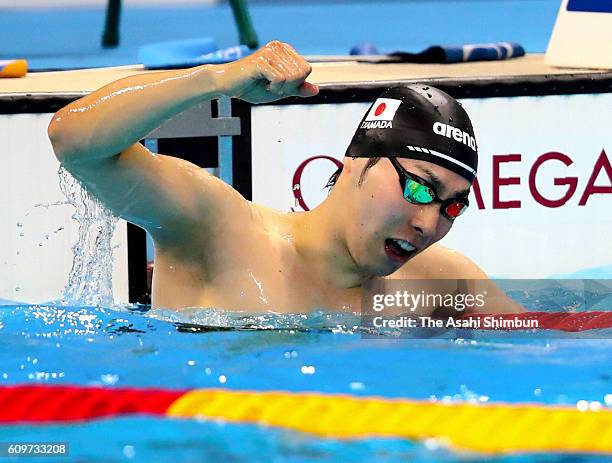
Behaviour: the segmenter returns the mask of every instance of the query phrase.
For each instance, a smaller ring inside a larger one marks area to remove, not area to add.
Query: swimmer
[[[290,96],[310,97],[318,94],[318,86],[307,80],[312,68],[290,45],[274,41],[244,59],[226,64],[134,75],[111,83],[61,109],[53,117],[48,131],[57,159],[93,195],[118,216],[149,231],[156,248],[151,306],[167,308],[207,307],[254,311],[299,312],[322,309],[359,311],[363,287],[376,277],[395,279],[431,279],[434,285],[443,285],[446,279],[487,279],[483,271],[467,257],[436,244],[448,233],[468,204],[467,196],[477,169],[476,143],[468,115],[454,99],[437,89],[420,85],[394,87],[381,96],[366,114],[347,150],[342,169],[333,176],[328,197],[312,211],[286,214],[246,200],[229,185],[188,161],[151,152],[138,141],[168,119],[196,104],[225,95],[254,103],[270,102]],[[524,309],[503,295],[504,303],[486,308],[488,312],[519,312]]]

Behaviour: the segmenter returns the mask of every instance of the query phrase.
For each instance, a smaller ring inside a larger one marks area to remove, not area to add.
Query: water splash
[[[146,316],[152,318],[178,324],[196,325],[206,327],[218,327],[231,329],[264,330],[326,331],[335,333],[352,334],[361,331],[359,314],[324,310],[317,310],[308,314],[302,313],[278,313],[270,311],[265,312],[231,311],[214,308],[201,308],[195,307],[177,311],[158,308],[152,309],[146,312]]]
[[[114,303],[113,299],[112,282],[113,254],[111,240],[118,219],[96,199],[90,195],[72,175],[61,166],[59,172],[61,192],[65,195],[67,202],[75,208],[75,212],[71,217],[79,223],[79,234],[77,243],[72,247],[73,255],[73,261],[68,280],[64,289],[62,301],[65,304],[112,307]]]

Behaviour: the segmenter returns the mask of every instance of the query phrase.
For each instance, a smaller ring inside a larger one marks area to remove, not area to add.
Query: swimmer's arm
[[[219,182],[214,182],[214,177],[191,163],[175,158],[152,153],[138,142],[165,120],[197,103],[221,95],[213,67],[203,66],[194,69],[140,74],[116,81],[72,103],[55,114],[49,126],[48,132],[57,159],[94,196],[116,215],[146,229],[159,241],[167,234],[168,239],[191,229],[202,229],[205,225],[214,223],[216,212],[232,201],[232,197],[223,195]]]
[[[116,214],[150,231],[180,227],[185,228],[201,225],[197,220],[203,213],[207,222],[214,220],[215,210],[228,212],[233,206],[237,214],[243,201],[239,194],[198,167],[183,160],[152,153],[137,142],[167,119],[200,102],[224,95],[237,97],[253,102],[270,101],[292,95],[310,96],[319,90],[305,81],[311,70],[310,66],[287,45],[275,41],[243,60],[218,66],[201,66],[193,69],[139,74],[116,81],[72,103],[54,115],[48,131],[56,156],[63,166],[82,182],[91,192]]]
[[[74,102],[63,108],[54,115],[48,129],[48,133],[57,157],[65,166],[76,165],[96,160],[117,156],[146,136],[166,120],[196,104],[222,95],[215,66],[201,66],[192,69],[141,73],[115,81]]]
[[[439,253],[443,256],[444,277],[450,279],[463,279],[468,280],[468,284],[467,293],[476,296],[485,293],[487,294],[481,297],[484,302],[484,306],[480,307],[475,307],[464,312],[469,313],[518,313],[527,311],[524,307],[506,295],[486,274],[479,266],[466,256],[454,250],[449,249],[436,244]]]
[[[256,103],[272,101],[289,96],[312,96],[318,92],[318,87],[305,81],[313,68],[288,45],[277,42],[271,42],[253,54],[241,60],[221,65],[204,65],[190,69],[141,73],[115,81],[70,104],[54,115],[48,130],[56,155],[63,163],[73,164],[115,156],[145,137],[165,121],[194,105],[225,95]]]

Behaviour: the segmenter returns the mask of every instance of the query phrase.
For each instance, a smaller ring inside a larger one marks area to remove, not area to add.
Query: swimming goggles
[[[403,193],[404,198],[409,202],[413,204],[428,204],[433,202],[437,202],[441,204],[440,210],[442,215],[449,220],[454,220],[464,212],[469,205],[469,201],[467,197],[459,198],[452,198],[445,200],[441,200],[433,187],[427,181],[416,175],[405,170],[396,159],[390,157],[389,159],[399,176],[399,180]]]

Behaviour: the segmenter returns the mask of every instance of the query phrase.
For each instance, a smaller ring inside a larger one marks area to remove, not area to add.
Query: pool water
[[[141,307],[131,308],[74,307],[57,305],[6,305],[0,307],[0,381],[2,385],[32,383],[175,388],[180,389],[222,387],[232,389],[305,391],[448,401],[530,403],[575,405],[580,401],[597,402],[604,408],[612,408],[612,341],[607,330],[597,330],[597,338],[493,337],[481,332],[466,340],[455,333],[433,339],[396,339],[389,336],[365,340],[355,328],[359,321],[342,314],[319,312],[311,315],[239,317],[212,310],[195,312],[180,316]],[[529,462],[587,462],[612,461],[612,457],[589,455],[509,455],[496,458],[450,451],[433,442],[380,439],[345,441],[319,438],[296,432],[255,425],[136,416],[71,424],[31,426],[0,426],[0,441],[69,441],[71,457],[65,461],[108,462],[120,461],[227,462],[370,461],[455,462],[470,461]],[[193,322],[208,325],[268,327],[260,330],[215,330],[198,328]]]

